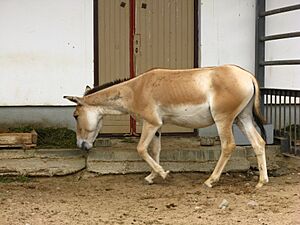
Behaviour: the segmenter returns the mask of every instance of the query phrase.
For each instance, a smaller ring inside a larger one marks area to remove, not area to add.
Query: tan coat
[[[143,119],[143,128],[141,138],[137,149],[142,158],[152,167],[153,171],[146,179],[150,184],[158,173],[164,178],[168,175],[159,164],[160,140],[160,128],[164,123],[168,123],[193,128],[205,127],[215,123],[218,129],[222,145],[222,153],[218,163],[211,177],[204,183],[208,186],[212,186],[212,183],[218,180],[235,146],[232,131],[232,125],[235,120],[249,139],[257,155],[260,171],[260,179],[258,188],[268,181],[265,158],[264,141],[254,127],[253,117],[263,131],[262,118],[259,111],[259,90],[257,82],[253,75],[237,66],[231,65],[224,66],[182,70],[154,69],[134,78],[81,97],[66,97],[78,104],[77,108],[74,114],[82,118],[77,123],[77,137],[80,147],[87,144],[90,148],[95,137],[102,125],[102,116],[106,114],[135,114]],[[152,140],[157,149],[153,158],[148,154],[147,149]],[[92,126],[90,121],[96,121],[97,126]]]

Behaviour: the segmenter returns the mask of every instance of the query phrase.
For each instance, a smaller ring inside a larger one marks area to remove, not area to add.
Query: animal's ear
[[[84,95],[86,95],[92,88],[87,85],[85,90]]]
[[[74,96],[65,96],[62,98],[65,98],[72,102],[73,102],[79,105],[84,105],[84,102],[82,98]]]

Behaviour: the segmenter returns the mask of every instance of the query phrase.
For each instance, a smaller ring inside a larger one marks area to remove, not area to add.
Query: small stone
[[[250,183],[246,183],[245,186],[248,187],[250,186]]]
[[[260,205],[256,202],[252,200],[248,202],[247,205],[248,206],[251,208],[254,208]]]
[[[173,203],[169,203],[171,204],[167,204],[166,206],[168,209],[177,207],[178,206]]]
[[[196,210],[198,210],[202,208],[200,206],[196,206],[195,209]]]
[[[229,202],[225,199],[224,198],[219,206],[220,209],[225,209],[229,206]]]
[[[245,175],[241,174],[239,174],[239,177],[245,179],[247,177]]]

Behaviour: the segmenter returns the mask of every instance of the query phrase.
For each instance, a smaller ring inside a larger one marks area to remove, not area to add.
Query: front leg
[[[164,180],[169,172],[170,171],[166,171],[166,173],[163,168],[159,165],[159,162],[156,162],[149,154],[147,150],[150,143],[158,129],[162,126],[160,125],[153,125],[149,123],[146,121],[143,122],[143,127],[141,137],[139,143],[137,147],[137,150],[139,154],[148,164],[152,169],[152,170],[154,173],[158,173]]]
[[[161,130],[159,129],[155,134],[155,135],[152,140],[152,151],[153,159],[159,164],[160,157],[161,145]],[[153,182],[153,179],[157,177],[158,174],[153,170],[152,170],[150,175],[149,175],[144,179],[150,184],[154,183]]]

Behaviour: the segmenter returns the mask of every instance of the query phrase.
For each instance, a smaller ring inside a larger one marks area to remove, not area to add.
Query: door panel
[[[102,84],[118,79],[126,78],[130,77],[129,64],[129,0],[99,0],[98,2],[99,8],[98,6],[99,23],[98,21],[99,39],[99,83]],[[129,133],[129,115],[121,116],[106,116],[103,121],[104,125],[100,133]],[[122,5],[121,2],[125,2]]]
[[[194,0],[136,0],[135,20],[134,57],[135,73],[138,75],[152,68],[193,68],[194,64],[194,23]],[[130,56],[129,52],[130,12],[129,8],[130,0],[98,0],[99,29],[99,80],[101,84],[125,77],[130,77],[130,73],[129,64]],[[128,133],[130,130],[129,123],[129,116],[106,116],[104,120],[104,126],[101,133]],[[169,125],[164,125],[162,131],[165,132],[193,132],[193,130]],[[141,132],[141,123],[138,119],[137,124],[137,131]]]
[[[194,68],[194,55],[193,51],[194,47],[194,0],[140,0],[136,0],[136,39],[139,43],[137,47],[139,51],[135,51],[136,74],[140,74],[150,69],[159,67],[164,68],[172,68],[176,69],[183,68]],[[194,130],[170,125],[164,125],[162,129],[163,132],[192,132]],[[136,130],[141,131],[141,126],[138,126]]]

